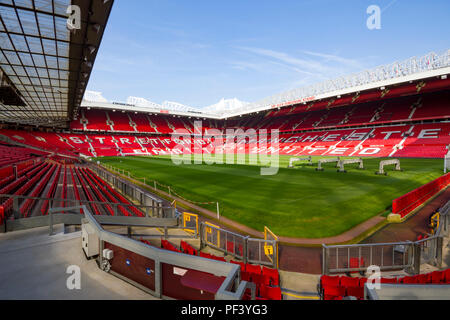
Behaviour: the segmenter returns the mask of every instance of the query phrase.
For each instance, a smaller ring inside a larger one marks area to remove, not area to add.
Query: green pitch
[[[271,176],[261,176],[259,165],[197,165],[191,164],[175,165],[169,157],[109,157],[95,159],[105,164],[129,171],[135,177],[146,178],[147,184],[154,185],[148,181],[155,180],[169,187],[184,198],[199,202],[219,202],[221,215],[260,231],[267,225],[276,235],[292,237],[318,238],[338,235],[365,221],[390,209],[392,200],[442,175],[443,161],[438,159],[401,159],[402,172],[393,172],[392,167],[387,167],[388,176],[379,176],[374,174],[381,159],[368,158],[364,159],[365,170],[358,170],[356,164],[346,166],[347,173],[338,173],[334,164],[324,164],[325,171],[319,172],[315,171],[319,157],[313,157],[314,166],[298,165],[293,169],[287,168],[291,156],[280,156],[280,167],[278,174]],[[216,204],[203,206],[215,213]]]

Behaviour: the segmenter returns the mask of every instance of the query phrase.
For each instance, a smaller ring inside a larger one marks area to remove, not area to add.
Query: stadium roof
[[[438,76],[446,75],[450,73],[450,49],[440,54],[432,52],[421,57],[412,57],[403,61],[398,61],[387,65],[379,66],[375,68],[335,79],[329,80],[323,82],[277,94],[256,102],[248,104],[243,108],[227,114],[226,117],[230,117],[277,108],[296,105],[351,93],[404,83]]]
[[[55,126],[66,126],[76,112],[81,103],[114,0],[0,0],[0,121],[24,124]],[[70,16],[70,22],[77,14],[76,8],[71,6],[78,6],[81,20],[79,27],[70,31],[67,24]]]
[[[160,105],[142,98],[130,97],[126,103],[109,102],[98,93],[85,96],[82,103],[83,107],[101,108],[126,111],[158,113],[202,118],[225,119],[258,112],[266,112],[275,108],[280,108],[309,103],[335,97],[392,86],[401,85],[405,83],[436,77],[443,77],[450,74],[450,49],[441,54],[430,53],[421,57],[413,57],[406,60],[389,64],[339,78],[330,80],[278,94],[253,103],[243,104],[236,104],[236,107],[223,109],[217,108],[213,110],[188,107],[175,103]]]

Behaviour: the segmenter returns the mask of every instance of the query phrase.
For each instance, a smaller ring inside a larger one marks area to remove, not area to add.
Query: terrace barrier
[[[123,194],[127,196],[141,205],[148,206],[156,207],[160,207],[160,214],[166,217],[175,217],[176,211],[171,208],[167,211],[167,205],[164,209],[164,202],[160,199],[154,196],[144,189],[126,180],[119,177],[97,165],[91,163],[89,166],[98,176],[102,178],[109,183]]]
[[[220,227],[207,222],[202,222],[200,225],[200,234],[201,248],[208,246],[214,249],[222,252],[226,255],[230,255],[239,259],[246,263],[250,263],[264,265],[274,268],[278,268],[278,239],[273,238],[259,239],[241,235],[221,228]]]
[[[342,245],[322,245],[322,273],[327,275],[333,273],[351,273],[356,272],[365,273],[368,267],[374,265],[379,267],[381,271],[399,270],[403,269],[412,274],[419,274],[420,270],[421,264],[425,263],[434,265],[440,268],[442,264],[443,244],[443,238],[449,236],[450,222],[450,201],[439,210],[439,224],[434,235],[429,234],[426,238],[414,242],[410,241],[391,243],[385,243]]]
[[[400,215],[402,219],[403,218],[436,194],[445,188],[450,184],[450,173],[442,176],[435,180],[428,183],[423,186],[416,189],[394,200],[392,206],[392,213]]]
[[[20,211],[21,204],[28,200],[31,200],[36,203],[41,203],[48,202],[49,207],[57,207],[63,204],[67,207],[71,207],[83,205],[88,208],[96,207],[101,216],[109,216],[107,208],[110,208],[114,213],[113,217],[127,217],[123,212],[135,210],[142,212],[142,217],[135,218],[148,218],[171,219],[178,222],[175,212],[175,208],[171,207],[150,206],[130,204],[81,200],[69,199],[61,199],[37,197],[4,194],[0,194],[0,202],[8,199],[12,199],[12,209],[8,212],[4,212],[3,206],[0,206],[0,224],[3,228],[0,227],[0,232],[7,232],[45,226],[49,225],[49,216],[47,213],[43,214],[39,208],[31,211],[27,211],[25,216]],[[81,224],[81,211],[79,210],[78,214],[70,219],[64,220],[57,220],[61,223],[70,224]],[[164,214],[170,211],[173,211],[168,215]],[[131,213],[128,217],[132,217]]]
[[[98,251],[94,258],[96,258],[101,269],[127,282],[156,297],[164,299],[238,300],[242,299],[247,288],[251,290],[253,300],[255,296],[255,285],[246,281],[240,281],[240,266],[233,264],[156,248],[130,238],[105,230],[96,216],[92,215],[85,205],[80,207],[50,209],[51,213],[63,211],[70,212],[76,212],[81,209],[84,214],[82,230],[90,230],[90,241],[98,242]],[[127,226],[127,221],[120,221],[122,225]]]

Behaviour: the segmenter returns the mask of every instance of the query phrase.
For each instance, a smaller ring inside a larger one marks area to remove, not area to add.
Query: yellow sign
[[[220,227],[209,222],[205,222],[206,226],[206,233],[210,235],[209,236],[207,235],[205,241],[213,246],[220,247]],[[213,232],[213,227],[215,230],[214,234]]]
[[[273,262],[275,267],[278,268],[278,238],[269,228],[265,227],[264,228],[264,239],[267,240],[273,240],[270,242],[276,246],[276,255],[274,255],[274,247],[266,242],[264,244],[264,250],[265,254],[270,261]]]
[[[197,236],[198,232],[198,215],[190,213],[184,212],[183,215],[183,223],[184,231],[196,234]],[[189,226],[187,226],[187,222],[190,222]],[[193,219],[192,223],[191,221],[191,216]]]
[[[431,227],[431,233],[434,235],[439,228],[440,213],[438,212],[431,217],[430,229]]]
[[[264,248],[265,255],[272,255],[273,253],[273,246],[269,245],[265,245]]]

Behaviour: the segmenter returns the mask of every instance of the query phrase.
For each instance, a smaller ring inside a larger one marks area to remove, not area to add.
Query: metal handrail
[[[435,234],[424,239],[413,241],[406,241],[387,243],[347,244],[349,245],[330,245],[322,244],[323,252],[323,272],[324,274],[331,270],[334,272],[345,272],[362,271],[364,267],[351,268],[348,266],[344,268],[329,268],[328,263],[328,251],[331,250],[347,249],[349,253],[351,249],[359,248],[360,253],[362,248],[371,248],[371,255],[372,253],[372,248],[390,246],[394,253],[395,247],[404,246],[412,250],[412,257],[405,266],[404,260],[402,265],[383,266],[384,270],[390,267],[409,267],[413,268],[417,271],[420,270],[420,265],[421,255],[425,254],[425,250],[429,249],[433,255],[426,255],[426,259],[431,259],[438,264],[442,262],[440,261],[442,254],[438,251],[442,244],[441,239],[445,236],[444,229],[448,227],[450,214],[450,200],[445,205],[441,207],[439,211],[442,219],[444,216],[444,223],[439,223],[438,229],[437,229]],[[336,255],[336,264],[338,264],[339,257]],[[423,245],[428,243],[432,243],[430,247]],[[351,258],[347,255],[347,259]],[[370,259],[372,260],[372,255]]]
[[[216,293],[216,299],[220,299],[237,300],[242,298],[246,288],[251,287],[246,281],[241,281],[237,287],[236,293],[229,291],[233,284],[238,284],[240,269],[238,265],[220,261],[193,256],[149,246],[139,241],[105,230],[88,209],[84,205],[66,209],[73,210],[81,209],[84,213],[85,223],[89,223],[93,228],[98,237],[100,244],[99,264],[101,267],[103,260],[102,250],[104,247],[104,242],[107,242],[155,261],[155,290],[154,294],[157,296],[162,296],[161,279],[161,269],[160,265],[164,263],[201,271],[213,274],[219,276],[225,276],[225,279],[221,286]],[[59,208],[48,210],[52,213]],[[252,292],[253,297],[255,288],[253,286]]]

